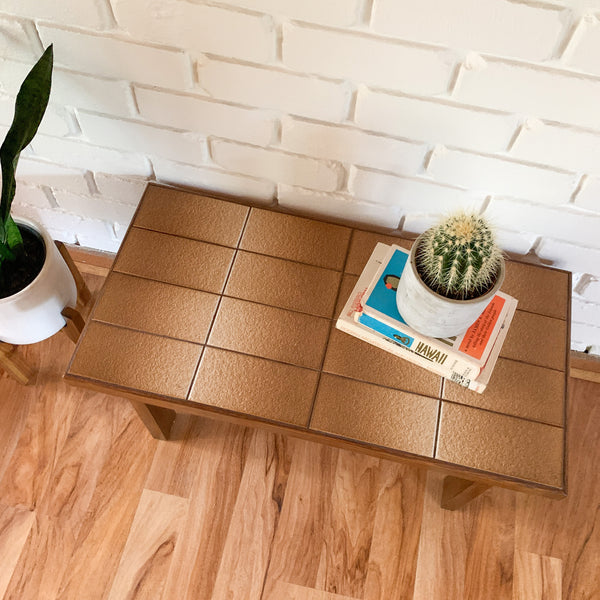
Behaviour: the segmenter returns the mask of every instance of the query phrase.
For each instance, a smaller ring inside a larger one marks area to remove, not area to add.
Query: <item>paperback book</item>
[[[482,392],[487,385],[516,309],[517,300],[506,294],[498,293],[480,317],[463,335],[452,338],[442,339],[425,336],[411,329],[404,321],[396,304],[396,291],[398,282],[408,258],[408,251],[398,246],[389,246],[380,243],[376,246],[336,324],[339,329],[477,392]]]

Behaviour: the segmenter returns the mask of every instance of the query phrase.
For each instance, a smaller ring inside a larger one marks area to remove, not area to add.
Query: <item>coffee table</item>
[[[227,419],[394,460],[407,461],[446,472],[442,507],[457,509],[492,485],[559,498],[566,496],[566,406],[569,351],[570,272],[509,260],[503,290],[519,299],[519,306],[486,393],[476,394],[335,329],[335,320],[377,241],[411,246],[410,240],[247,205],[231,199],[186,192],[151,184],[146,190],[64,376],[69,382],[129,399],[153,436],[166,440],[177,412]]]

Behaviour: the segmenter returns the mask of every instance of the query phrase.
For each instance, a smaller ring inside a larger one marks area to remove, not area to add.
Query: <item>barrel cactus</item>
[[[461,212],[448,217],[438,225],[428,230],[422,235],[416,254],[416,264],[419,274],[426,285],[439,294],[451,299],[466,300],[479,297],[493,287],[500,270],[503,259],[502,251],[496,244],[493,231],[484,218],[476,214]]]

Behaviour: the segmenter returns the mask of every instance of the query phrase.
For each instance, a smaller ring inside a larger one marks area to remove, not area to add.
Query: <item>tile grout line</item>
[[[347,244],[344,260],[341,271],[341,275],[338,282],[338,287],[334,303],[334,311],[333,318],[329,319],[331,321],[321,363],[318,371],[318,375],[316,384],[312,399],[312,403],[311,408],[306,425],[306,429],[309,430],[316,403],[316,399],[318,392],[323,372],[324,365],[331,338],[332,328],[334,328],[336,320],[335,315],[335,310],[338,304],[342,288],[343,278],[354,236],[355,229],[351,229]]]
[[[199,371],[206,347],[208,346],[208,342],[220,308],[224,293],[232,271],[246,227],[252,211],[252,207],[249,207],[241,229],[227,273],[223,282],[215,310],[205,338],[205,342],[202,347],[198,360],[185,397],[185,401],[189,401],[192,390]]]

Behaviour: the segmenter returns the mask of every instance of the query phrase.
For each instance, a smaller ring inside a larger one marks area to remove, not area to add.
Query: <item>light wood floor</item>
[[[176,422],[176,441],[159,442],[151,438],[126,401],[66,386],[61,377],[74,346],[61,334],[27,349],[24,355],[41,369],[36,386],[24,387],[0,376],[0,598],[19,600],[87,599],[216,600],[407,600],[600,599],[600,384],[572,379],[569,479],[570,495],[565,501],[553,501],[498,489],[487,492],[462,511],[452,513],[440,510],[441,477],[419,469],[238,426],[179,416]],[[91,284],[99,285],[101,277],[89,276]]]

